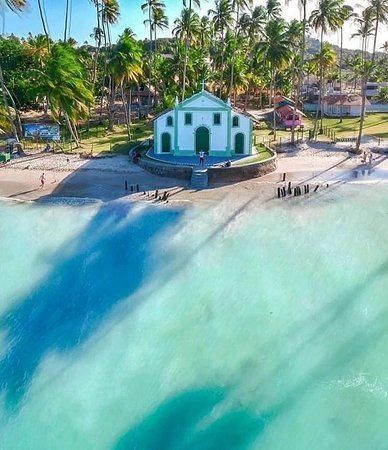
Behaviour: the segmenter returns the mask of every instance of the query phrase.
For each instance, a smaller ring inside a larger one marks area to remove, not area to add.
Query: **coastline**
[[[256,195],[264,199],[275,198],[277,189],[286,183],[318,185],[326,183],[351,182],[375,182],[388,180],[388,156],[375,154],[374,161],[371,167],[360,162],[360,158],[345,152],[322,152],[317,153],[303,152],[279,155],[277,170],[262,177],[234,183],[211,184],[208,189],[195,191],[189,188],[187,181],[156,176],[145,171],[136,165],[129,162],[126,156],[118,156],[93,160],[83,160],[76,156],[69,158],[64,155],[45,155],[32,158],[22,158],[8,165],[0,167],[0,198],[9,200],[38,201],[53,198],[70,198],[105,202],[118,199],[133,201],[145,201],[150,203],[167,204],[154,199],[155,191],[159,190],[159,195],[166,191],[170,194],[168,204],[175,206],[186,206],[194,204],[213,204],[226,199],[234,203]],[[39,189],[39,178],[44,171],[46,179],[45,188]],[[124,190],[126,182],[128,189]],[[137,184],[140,190],[137,194]]]

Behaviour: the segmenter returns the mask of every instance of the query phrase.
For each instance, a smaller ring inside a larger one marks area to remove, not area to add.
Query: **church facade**
[[[234,110],[229,102],[225,102],[202,88],[202,91],[176,105],[174,109],[163,114],[154,120],[154,154],[171,154],[177,156],[193,156],[202,151],[211,156],[223,156],[252,155],[252,121],[246,116]]]

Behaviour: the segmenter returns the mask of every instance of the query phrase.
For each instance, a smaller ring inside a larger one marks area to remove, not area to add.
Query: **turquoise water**
[[[377,185],[333,188],[310,199],[275,200],[262,205],[257,199],[236,205],[227,201],[207,210],[176,210],[118,202],[79,206],[0,203],[0,448],[5,450],[190,449],[348,450],[388,449],[388,187]]]

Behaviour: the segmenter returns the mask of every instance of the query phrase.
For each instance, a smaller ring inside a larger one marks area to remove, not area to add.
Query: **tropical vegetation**
[[[286,21],[282,16],[283,11],[279,0],[267,0],[265,5],[253,6],[252,0],[214,0],[205,16],[200,16],[201,0],[183,0],[181,14],[170,24],[163,0],[145,0],[141,6],[149,38],[139,41],[130,28],[125,29],[116,42],[112,42],[111,28],[120,18],[119,0],[91,0],[95,11],[95,26],[91,33],[92,43],[77,44],[71,36],[69,0],[63,0],[65,12],[63,38],[59,43],[52,40],[42,0],[37,2],[42,26],[42,35],[24,37],[6,36],[0,37],[0,85],[2,93],[0,105],[0,130],[20,138],[22,134],[19,112],[28,108],[43,109],[56,121],[66,126],[74,143],[80,145],[78,128],[81,123],[90,125],[92,120],[105,121],[107,130],[113,130],[115,124],[121,120],[130,140],[133,117],[150,114],[173,106],[177,99],[184,99],[199,89],[205,80],[207,89],[245,109],[251,107],[272,107],[276,93],[294,98],[295,110],[301,106],[301,89],[305,77],[315,77],[319,93],[318,106],[313,125],[315,135],[323,130],[323,99],[330,81],[339,81],[341,93],[345,80],[361,90],[364,106],[367,81],[388,81],[388,43],[378,48],[378,40],[388,22],[388,0],[369,0],[365,9],[346,5],[343,0],[321,0],[309,15],[306,0],[301,0],[301,20]],[[361,50],[349,55],[343,44],[343,30],[346,23],[354,29],[353,37],[361,39]],[[6,8],[22,13],[28,2],[23,0],[1,0]],[[340,46],[337,50],[325,40],[328,34],[338,32],[340,36]],[[145,112],[140,108],[139,91],[147,91],[148,96]],[[364,107],[357,143],[359,149],[365,120]],[[158,33],[171,29],[172,38],[158,38]],[[276,116],[272,116],[273,139],[277,136]],[[318,46],[309,36],[315,31],[319,37]],[[380,97],[386,102],[387,94],[383,89]],[[31,1],[28,7],[32,8],[36,5]],[[292,142],[296,133],[292,130]]]

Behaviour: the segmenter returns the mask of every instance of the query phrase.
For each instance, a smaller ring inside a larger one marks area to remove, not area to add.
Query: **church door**
[[[235,153],[238,154],[243,154],[244,152],[244,134],[242,133],[237,133],[235,137]]]
[[[203,126],[196,128],[195,137],[195,149],[196,153],[199,153],[200,151],[209,152],[210,148],[210,133],[208,128]]]
[[[167,153],[171,152],[171,135],[168,133],[166,132],[162,134],[162,151],[163,153]]]

